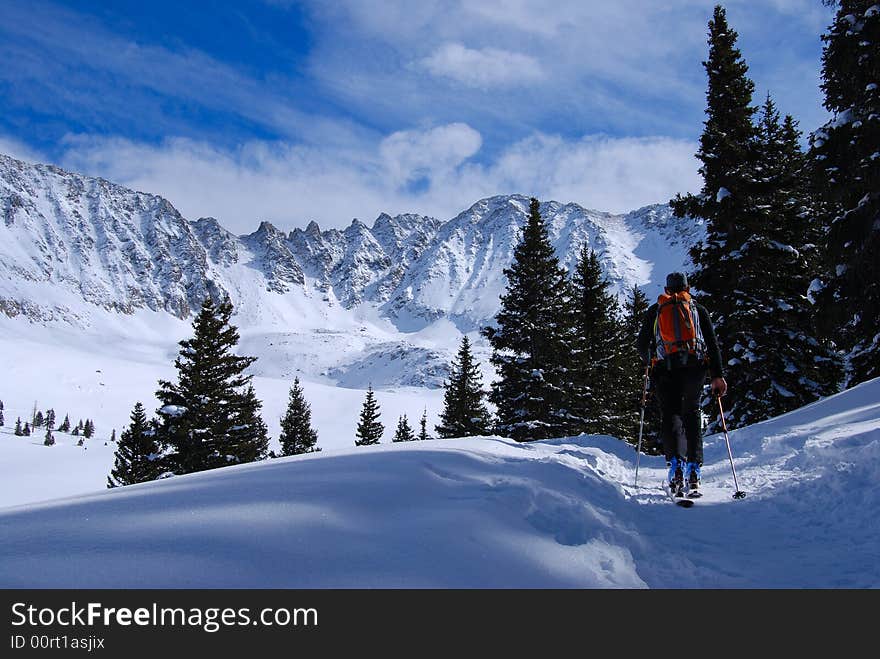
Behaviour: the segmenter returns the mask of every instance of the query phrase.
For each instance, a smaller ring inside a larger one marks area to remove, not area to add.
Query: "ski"
[[[669,487],[668,484],[664,483],[663,488],[672,502],[679,507],[688,508],[694,506],[695,500],[685,497],[683,493],[680,497],[675,495]]]

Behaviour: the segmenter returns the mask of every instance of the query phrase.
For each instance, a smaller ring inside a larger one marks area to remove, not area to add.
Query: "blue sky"
[[[343,226],[355,216],[369,222],[380,212],[421,212],[446,219],[483,196],[516,192],[618,212],[669,199],[675,192],[699,188],[695,152],[705,105],[706,24],[714,3],[697,0],[590,2],[586,0],[388,0],[184,2],[117,0],[110,2],[7,0],[0,2],[0,151],[31,160],[49,162],[168,197],[188,218],[213,215],[237,233],[252,231],[265,218],[285,229],[316,219],[323,226]],[[771,90],[781,110],[794,115],[808,132],[825,120],[818,86],[821,34],[833,14],[817,0],[732,0],[725,5],[757,87],[756,102]]]

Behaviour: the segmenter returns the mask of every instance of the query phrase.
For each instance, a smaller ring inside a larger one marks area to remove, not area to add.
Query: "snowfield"
[[[689,511],[671,505],[659,487],[666,469],[662,459],[642,457],[639,488],[633,487],[634,451],[611,437],[585,436],[521,444],[498,438],[473,438],[342,449],[227,468],[140,485],[0,510],[0,587],[371,587],[778,588],[880,588],[878,501],[880,470],[880,380],[874,380],[786,415],[730,434],[745,500],[732,500],[733,485],[723,435],[706,438],[703,498]],[[65,447],[46,448],[9,435],[1,437],[5,482],[23,462],[9,459],[9,450],[37,453],[61,460]],[[41,494],[55,493],[56,477],[43,476]],[[76,479],[72,472],[58,479]]]

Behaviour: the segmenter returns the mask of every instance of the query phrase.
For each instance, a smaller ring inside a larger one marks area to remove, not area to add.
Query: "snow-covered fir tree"
[[[826,270],[823,289],[819,292],[816,312],[825,334],[840,343],[849,353],[849,385],[880,376],[880,5],[874,0],[842,0],[828,3],[838,7],[833,23],[823,36],[822,85],[825,106],[834,117],[811,136],[811,155],[817,186],[826,204]]]
[[[418,438],[418,440],[422,441],[430,439],[427,430],[427,411],[425,408],[419,422],[420,428]]]
[[[18,417],[16,421],[14,432],[15,437],[16,436],[22,436],[23,434],[22,426],[20,417]]]
[[[742,304],[742,292],[738,287],[739,274],[748,251],[744,246],[754,233],[758,218],[752,197],[755,187],[757,134],[753,119],[756,108],[751,105],[754,84],[747,76],[748,67],[736,45],[737,33],[728,25],[724,8],[717,5],[709,25],[709,57],[703,64],[708,77],[706,119],[697,157],[702,164],[699,170],[704,180],[700,194],[677,195],[670,203],[675,215],[705,219],[706,239],[690,250],[695,269],[688,281],[714,318],[715,329],[724,360],[744,329],[737,325],[736,311]],[[729,378],[729,405],[734,407],[742,389],[744,371],[734,369]],[[728,425],[735,428],[743,424],[733,409],[728,415]]]
[[[60,425],[59,424],[58,430],[62,432],[69,432],[71,426],[69,418],[69,415],[66,414],[64,419]]]
[[[22,432],[24,436],[29,436],[33,433],[31,427],[28,422],[25,422],[25,424]]]
[[[42,427],[44,423],[44,416],[42,411],[37,411],[33,421],[33,427],[37,428],[38,427]]]
[[[48,409],[44,418],[44,423],[47,427],[51,427],[54,431],[55,428],[56,414],[53,408]]]
[[[177,382],[161,380],[156,395],[160,402],[158,440],[165,451],[165,468],[176,473],[189,473],[259,458],[263,454],[266,440],[262,422],[257,422],[258,401],[247,391],[252,377],[243,373],[257,358],[235,355],[233,351],[239,340],[238,329],[229,322],[233,312],[232,302],[225,300],[217,305],[208,296],[193,322],[193,337],[180,342],[180,351],[174,363],[178,375]]]
[[[416,437],[413,430],[408,421],[407,415],[403,414],[399,418],[395,433],[392,439],[393,442],[403,442],[416,441]]]
[[[501,297],[501,307],[495,318],[495,326],[483,330],[493,349],[490,360],[498,374],[498,379],[492,383],[490,397],[497,410],[496,432],[520,441],[563,436],[569,425],[568,412],[564,409],[566,364],[570,356],[566,316],[568,283],[565,271],[560,265],[549,238],[547,226],[541,215],[538,199],[531,198],[528,217],[510,267],[504,270],[508,285]]]
[[[282,450],[282,455],[294,455],[318,451],[322,450],[317,446],[318,436],[316,431],[311,424],[311,405],[305,400],[304,391],[297,376],[289,392],[288,405],[284,416],[280,421],[281,433],[279,438]]]
[[[142,404],[137,401],[130,415],[130,424],[122,433],[116,449],[114,466],[107,480],[107,487],[110,488],[154,480],[161,474],[160,448],[156,440],[155,424],[148,421]]]
[[[43,444],[46,446],[51,446],[55,444],[55,439],[53,433],[53,428],[47,425]]]
[[[469,337],[463,336],[457,355],[450,368],[450,375],[444,384],[444,405],[439,424],[434,429],[441,438],[487,435],[491,429],[491,418],[484,401],[485,397],[479,365],[474,358]]]
[[[619,306],[615,297],[609,291],[609,283],[603,274],[597,253],[583,244],[570,283],[570,341],[572,348],[567,360],[568,370],[566,381],[567,403],[569,414],[568,434],[586,433],[619,435],[621,428],[621,400],[626,396],[620,389],[624,385],[622,361],[619,356],[626,341],[622,331]]]
[[[755,184],[751,193],[754,208],[749,220],[752,232],[736,256],[738,270],[733,281],[737,303],[728,316],[728,324],[739,331],[728,346],[727,378],[732,388],[729,415],[739,425],[751,424],[792,410],[836,391],[840,373],[833,352],[815,337],[813,329],[813,308],[806,295],[815,276],[816,248],[811,242],[813,217],[805,174],[806,161],[800,146],[800,134],[793,119],[789,115],[782,121],[769,93],[758,117],[755,155]]]
[[[355,446],[378,444],[384,431],[384,426],[380,421],[380,407],[377,402],[371,385],[369,385],[362,408],[356,432],[356,437]]]
[[[252,385],[248,384],[244,391],[235,394],[231,414],[232,424],[229,433],[225,457],[229,464],[247,463],[266,459],[268,452],[268,429],[259,412],[263,405],[258,399]]]
[[[4,415],[3,416],[4,407],[3,402],[4,401],[0,400],[0,426],[6,425],[5,424]]]
[[[93,422],[88,418],[85,422],[82,433],[85,438],[88,439],[92,437],[94,433],[94,426]]]

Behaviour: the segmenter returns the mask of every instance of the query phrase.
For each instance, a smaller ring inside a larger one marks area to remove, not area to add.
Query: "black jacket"
[[[700,328],[702,332],[709,361],[709,370],[712,378],[723,377],[723,369],[720,351],[712,323],[707,310],[700,304],[694,301],[699,318]],[[637,340],[637,351],[645,364],[649,363],[656,350],[654,330],[654,324],[657,314],[658,304],[654,303],[645,313],[642,324]]]

